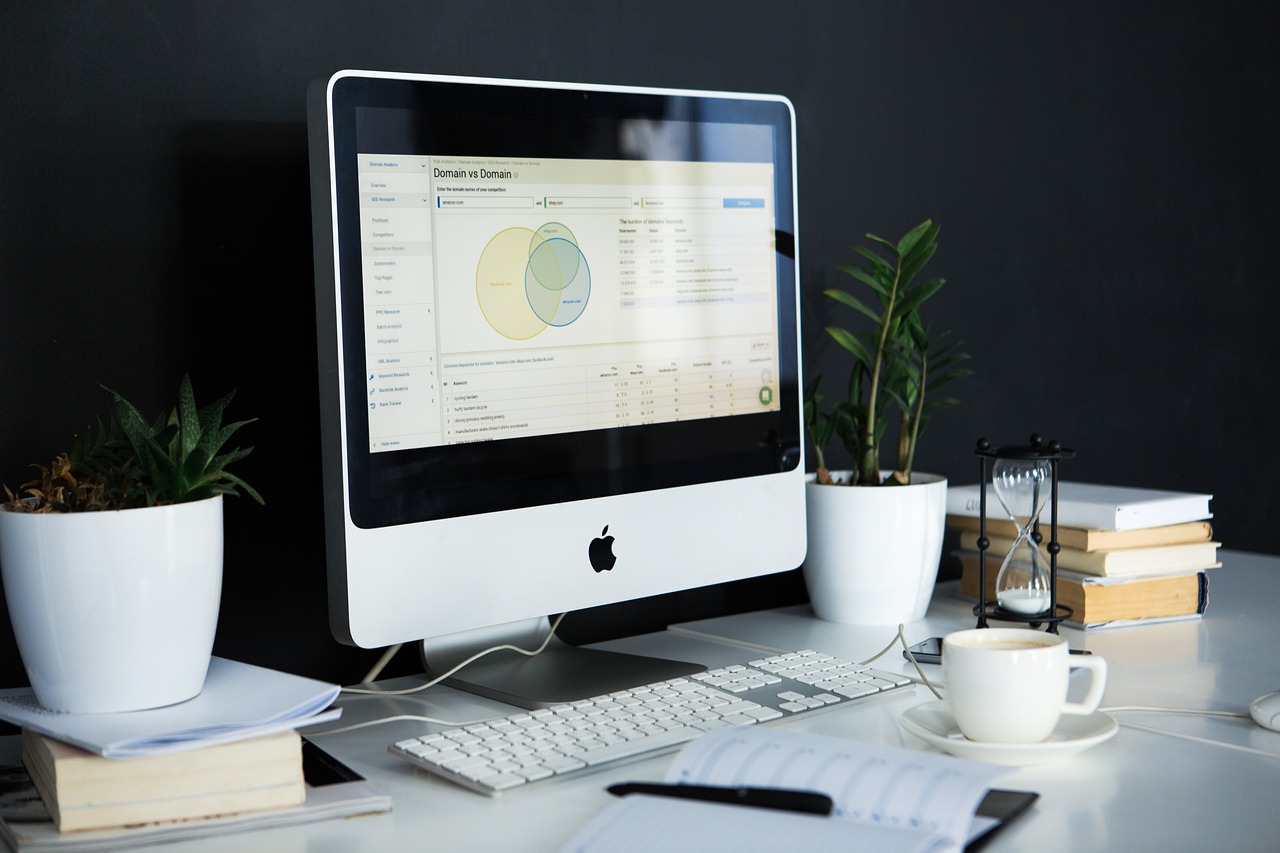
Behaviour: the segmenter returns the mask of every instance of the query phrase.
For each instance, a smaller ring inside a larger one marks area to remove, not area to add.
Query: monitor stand
[[[542,653],[530,657],[508,649],[492,652],[469,664],[443,683],[462,690],[528,709],[539,709],[624,690],[628,688],[703,672],[707,667],[695,663],[571,646],[553,636]],[[544,617],[422,640],[421,655],[429,675],[444,673],[478,651],[505,644],[533,650],[543,643],[549,629],[549,620]]]

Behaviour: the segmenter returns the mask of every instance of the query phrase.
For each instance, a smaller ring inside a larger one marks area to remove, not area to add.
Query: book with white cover
[[[1140,529],[1206,519],[1212,516],[1208,507],[1213,495],[1063,481],[1059,483],[1058,506],[1058,523],[1062,526],[1114,531]],[[980,513],[979,484],[948,488],[947,514],[977,517]],[[1005,518],[1006,514],[992,486],[987,487],[987,518]],[[1048,503],[1040,521],[1042,528],[1052,522],[1052,512]]]

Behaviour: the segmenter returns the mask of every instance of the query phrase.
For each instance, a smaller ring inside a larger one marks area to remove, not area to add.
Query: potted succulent
[[[869,288],[876,301],[870,304],[844,289],[827,289],[824,294],[870,321],[857,331],[831,325],[825,332],[853,357],[845,397],[824,410],[819,375],[806,388],[804,406],[805,425],[818,468],[807,487],[808,553],[803,569],[814,610],[823,619],[858,624],[893,624],[922,618],[936,579],[945,517],[946,478],[913,471],[915,449],[931,415],[958,402],[931,392],[971,372],[961,365],[967,357],[945,332],[933,336],[920,317],[920,307],[944,285],[943,278],[915,279],[935,253],[939,227],[927,219],[895,243],[867,234],[876,247],[854,246],[864,263],[839,268]],[[826,466],[825,449],[837,436],[852,457],[854,468],[833,473]],[[897,427],[893,468],[881,468],[892,420]]]
[[[250,421],[221,422],[232,395],[197,409],[190,379],[184,376],[174,410],[149,423],[132,404],[114,392],[110,423],[100,421],[49,466],[35,465],[40,475],[14,492],[5,486],[7,500],[0,507],[0,571],[18,648],[37,700],[48,709],[65,712],[107,712],[136,710],[183,702],[201,692],[210,659],[220,600],[222,565],[222,495],[244,492],[261,504],[261,495],[227,469],[253,448],[222,450],[234,432]]]

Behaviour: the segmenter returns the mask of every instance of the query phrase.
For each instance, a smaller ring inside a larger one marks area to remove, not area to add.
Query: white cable
[[[1097,709],[1105,713],[1132,712],[1147,712],[1226,717],[1244,718],[1248,719],[1252,716],[1248,712],[1228,711],[1220,711],[1199,709],[1131,705],[1133,706],[1114,706]]]
[[[436,685],[481,657],[500,650],[510,650],[531,657],[541,653],[546,648],[566,613],[561,613],[553,621],[546,636],[536,649],[524,649],[508,644],[491,647],[473,655],[437,677],[415,687],[396,690],[386,690],[352,687],[342,688],[342,693],[361,695],[397,696],[412,694]],[[457,722],[417,715],[396,715],[307,734],[322,735],[336,734],[397,721],[414,721],[453,726],[463,726],[483,722],[482,720]],[[896,634],[886,647],[872,657],[857,664],[861,666],[870,665],[893,649],[894,645],[900,643],[907,657],[915,668],[923,684],[939,699],[943,698],[925,674],[905,641],[904,625],[900,623]],[[367,683],[375,677],[401,647],[397,645],[387,649],[362,683]]]
[[[449,670],[433,679],[414,687],[397,690],[386,690],[352,687],[341,688],[343,693],[359,695],[391,696],[408,695],[427,689],[439,683],[480,658],[496,651],[509,650],[530,657],[540,654],[549,644],[566,613],[561,613],[553,621],[546,635],[540,645],[534,649],[525,649],[509,644],[503,644],[485,649],[467,658]]]
[[[390,661],[400,650],[403,644],[398,643],[391,646],[387,647],[382,655],[374,665],[359,682],[361,684],[368,684],[376,680],[386,666]]]
[[[894,646],[903,637],[903,625],[899,623],[897,634],[892,638],[888,644],[872,657],[866,660],[858,662],[858,666],[867,666],[876,661],[890,651]]]
[[[858,666],[868,666],[890,651],[896,643],[901,643],[907,657],[916,670],[922,682],[933,694],[937,699],[942,700],[942,696],[927,677],[905,641],[904,630],[904,625],[899,623],[896,636],[882,650],[872,657],[864,661],[859,662]]]
[[[327,729],[319,731],[303,731],[308,736],[313,736],[337,734],[398,721],[411,721],[445,725],[452,727],[474,725],[492,718],[462,722],[447,720],[426,716],[406,714],[380,718],[331,729]]]
[[[1275,752],[1252,747],[1174,731],[1126,720],[1118,720],[1119,725],[1132,729],[1144,731],[1158,735],[1183,739],[1208,746],[1235,750],[1274,759],[1280,758]],[[1236,714],[1226,711],[1224,715],[1237,716],[1248,716],[1243,714]],[[1199,714],[1206,712],[1189,710],[1185,712]],[[1127,708],[1108,710],[1136,710]],[[1151,709],[1163,711],[1172,709]]]

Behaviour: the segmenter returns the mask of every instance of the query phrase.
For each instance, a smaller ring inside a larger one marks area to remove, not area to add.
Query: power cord
[[[473,654],[442,674],[422,684],[413,687],[396,690],[387,690],[353,687],[342,688],[341,692],[357,695],[394,696],[413,694],[429,688],[443,681],[480,658],[497,651],[508,650],[530,657],[540,654],[549,644],[566,613],[562,613],[556,616],[542,642],[535,649],[525,649],[509,644],[497,645]],[[389,660],[389,656],[384,653],[384,659]],[[385,665],[385,661],[380,660],[380,664]],[[381,666],[376,667],[380,672]]]
[[[1097,710],[1106,713],[1142,712],[1224,717],[1250,719],[1252,715],[1248,712],[1136,705],[1101,707]],[[920,677],[920,682],[930,690],[937,699],[943,699],[942,693],[931,683],[905,641],[904,625],[900,623],[896,635],[885,648],[869,659],[858,663],[863,666],[871,664],[892,650],[896,644],[901,643],[907,658],[913,665]]]
[[[389,663],[401,649],[403,646],[402,642],[387,647],[381,656],[371,669],[364,676],[359,683],[362,684],[368,684],[374,682]]]
[[[1228,717],[1251,719],[1251,714],[1246,712],[1182,708],[1151,706],[1129,705],[1131,706],[1114,706],[1097,709],[1103,713],[1145,712]]]
[[[1134,705],[1102,707],[1097,710],[1106,713],[1143,712],[1207,716],[1251,719],[1250,712]],[[944,698],[929,680],[907,645],[904,636],[904,626],[899,624],[897,634],[883,650],[873,657],[865,661],[859,662],[859,665],[868,665],[892,650],[895,644],[900,642],[904,649],[906,656],[919,674],[921,682],[939,699]]]
[[[434,686],[485,655],[501,650],[510,650],[531,657],[540,654],[550,642],[556,630],[566,614],[562,613],[555,617],[542,642],[535,649],[524,649],[508,644],[491,647],[472,655],[444,673],[420,685],[398,690],[386,690],[356,687],[341,688],[341,693],[357,695],[394,696],[410,695]],[[398,721],[412,721],[453,726],[473,725],[484,720],[464,721],[453,721],[418,715],[395,715],[336,728],[307,733],[313,735],[337,734]],[[899,623],[897,633],[882,650],[867,660],[859,662],[858,666],[866,666],[878,660],[900,643],[922,682],[938,699],[944,698],[930,681],[913,655],[905,639],[903,623]],[[365,684],[373,680],[400,648],[399,644],[388,648],[374,666],[360,683]]]
[[[420,685],[398,690],[386,690],[356,687],[343,687],[340,692],[346,694],[380,696],[400,696],[413,694],[436,685],[482,657],[500,650],[509,650],[530,657],[540,654],[549,644],[566,613],[562,613],[555,617],[541,643],[535,649],[525,649],[509,644],[498,645],[485,649],[470,656],[442,674]],[[395,715],[341,727],[312,732],[308,735],[325,735],[336,734],[398,721],[412,721],[453,726],[473,725],[484,720],[462,721],[445,720],[421,715]],[[398,651],[402,644],[387,647],[382,656],[360,683],[366,684],[372,681]]]
[[[438,724],[450,727],[474,725],[493,718],[491,717],[468,721],[446,720],[427,716],[406,714],[379,718],[336,728],[305,732],[308,736],[337,734],[399,721],[406,721]]]
[[[899,623],[896,635],[881,651],[867,660],[858,662],[858,666],[866,666],[873,663],[893,649],[895,645],[900,643],[907,658],[912,664],[919,676],[920,682],[930,690],[939,701],[943,698],[941,694],[930,681],[919,664],[906,642],[904,632],[904,625]]]

